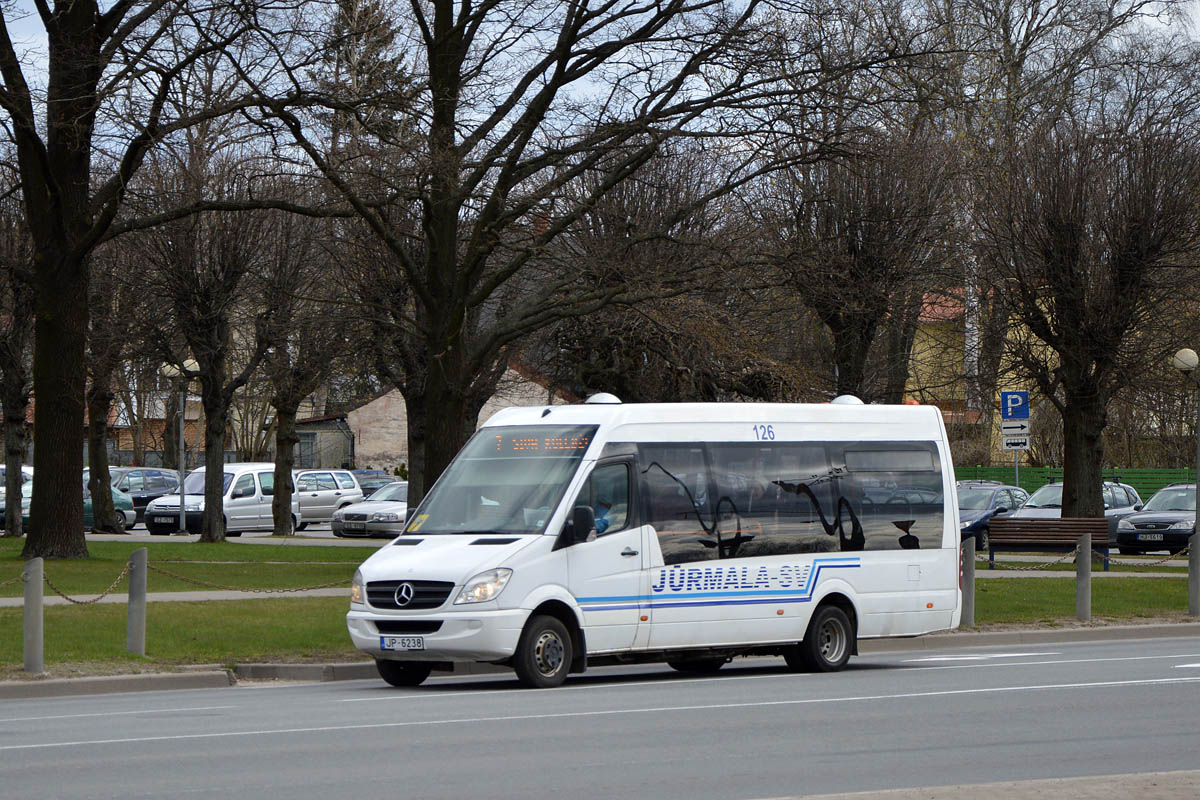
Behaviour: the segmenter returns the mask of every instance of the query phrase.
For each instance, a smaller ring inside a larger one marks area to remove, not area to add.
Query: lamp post
[[[1196,459],[1195,464],[1197,472],[1196,479],[1197,498],[1200,498],[1200,378],[1197,374],[1197,368],[1200,364],[1200,358],[1195,351],[1189,348],[1185,348],[1176,352],[1172,359],[1172,366],[1184,374],[1196,387],[1197,415]],[[1200,535],[1194,522],[1193,533],[1189,539],[1188,558],[1188,612],[1190,616],[1200,616]]]
[[[184,485],[186,465],[186,448],[185,433],[186,399],[189,373],[194,372],[198,366],[197,362],[191,359],[185,359],[182,364],[182,369],[174,364],[164,363],[160,368],[160,372],[168,378],[185,377],[180,383],[179,394],[177,467],[178,471],[178,495],[179,499],[178,518],[178,534],[187,535],[186,522]]]

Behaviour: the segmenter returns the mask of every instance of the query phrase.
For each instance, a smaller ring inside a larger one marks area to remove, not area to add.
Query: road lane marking
[[[121,711],[39,716],[10,718],[0,718],[0,723],[82,718],[167,713],[181,713],[197,711],[226,710],[239,707],[234,705],[223,705],[221,706],[191,707],[185,708],[147,709],[133,711]]]
[[[1198,658],[1200,654],[1168,654],[1166,655],[1150,655],[1123,657],[1114,657],[1071,659],[1056,659],[1040,661],[1031,661],[1000,663],[945,664],[941,665],[911,667],[916,671],[942,670],[972,668],[982,666],[1040,666],[1062,664],[1062,665],[1157,660],[1180,658]]]
[[[865,702],[1021,692],[1193,684],[1200,683],[1200,677],[1154,679],[1018,686],[854,696],[676,706],[494,716],[320,726],[102,739],[8,745],[0,745],[0,752],[75,747],[90,747],[109,744],[125,744],[214,739],[254,736],[258,737],[308,733],[325,733],[453,725],[613,716],[626,715],[773,707]]]
[[[1010,653],[957,655],[934,656],[912,659],[905,659],[900,663],[960,662],[973,661],[982,661],[994,659],[1056,656],[1061,655],[1061,652],[1033,652],[1029,653]]]

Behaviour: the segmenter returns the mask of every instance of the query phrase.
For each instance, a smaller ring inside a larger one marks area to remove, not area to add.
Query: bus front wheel
[[[520,683],[531,688],[549,688],[561,685],[566,679],[573,657],[571,637],[565,625],[557,618],[547,615],[537,615],[530,619],[522,633],[513,660],[513,665]]]

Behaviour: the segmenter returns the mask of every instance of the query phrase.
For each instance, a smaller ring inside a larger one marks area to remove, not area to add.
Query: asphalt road
[[[780,660],[760,659],[729,665],[718,676],[688,679],[660,666],[595,669],[555,690],[521,690],[508,675],[434,678],[418,689],[393,689],[376,680],[304,684],[247,684],[221,689],[0,701],[0,797],[119,798],[211,796],[270,798],[388,797],[409,798],[524,798],[561,795],[576,798],[765,798],[981,783],[969,796],[998,797],[1001,782],[1105,776],[1086,783],[1104,796],[1125,797],[1134,780],[1153,782],[1156,797],[1196,797],[1200,781],[1200,762],[1200,641],[1188,637],[1150,640],[875,654],[852,659],[849,669],[834,675],[798,675],[784,671]],[[1058,786],[1053,792],[1002,796],[1074,796],[1070,779],[1062,784],[1019,783],[1025,787]]]

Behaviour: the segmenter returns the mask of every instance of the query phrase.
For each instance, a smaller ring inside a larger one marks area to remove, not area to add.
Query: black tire
[[[1124,555],[1135,555],[1140,554],[1140,551],[1136,549],[1127,547],[1118,547],[1119,554]]]
[[[307,528],[309,522],[301,522],[295,525],[295,531],[301,531]]]
[[[124,513],[118,509],[115,513],[114,516],[113,532],[117,534],[124,534],[128,533],[127,524]]]
[[[428,663],[396,661],[383,659],[376,659],[376,667],[381,678],[390,685],[397,687],[410,687],[419,685],[428,677],[432,670],[432,665]]]
[[[681,659],[669,659],[666,663],[674,670],[685,673],[715,673],[728,661],[725,657],[718,656],[714,657],[704,657]]]
[[[785,659],[792,670],[811,672],[833,672],[842,669],[848,661],[853,648],[855,637],[854,627],[845,612],[837,606],[823,605],[818,608],[811,619],[803,641],[785,651]]]
[[[988,550],[989,538],[988,540],[989,528],[983,528],[975,535],[976,549],[978,551],[984,551]]]
[[[520,683],[529,688],[551,688],[561,685],[566,679],[573,656],[572,641],[566,626],[554,616],[536,615],[528,621],[521,635],[512,661]]]
[[[237,531],[235,532],[226,532],[226,538],[237,538],[242,536],[242,531]]]

